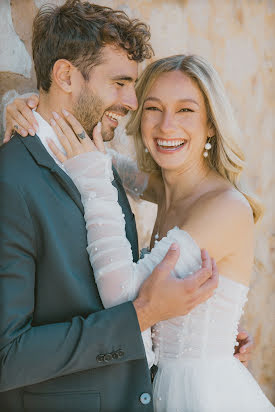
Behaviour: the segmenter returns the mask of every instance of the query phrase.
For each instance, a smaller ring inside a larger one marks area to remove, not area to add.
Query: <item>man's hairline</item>
[[[113,43],[107,43],[109,44],[105,44],[100,48],[95,60],[94,64],[91,64],[90,69],[88,75],[88,79],[85,79],[85,78],[80,69],[71,61],[67,59],[63,59],[61,58],[56,60],[53,65],[54,66],[57,61],[60,60],[66,60],[75,68],[81,73],[85,82],[90,80],[90,76],[94,68],[95,68],[107,62],[107,58],[103,56],[102,57],[102,52],[105,47],[110,46],[117,50],[122,50],[126,54],[129,61],[134,61],[138,64],[142,62],[147,59],[144,59],[140,62],[129,58],[127,54],[126,50],[117,44]],[[127,75],[120,75],[122,76],[117,76],[117,80],[123,80],[131,82],[137,83],[138,79],[134,79]],[[47,91],[41,87],[39,89],[39,93],[49,93],[52,86],[52,81],[51,79],[51,84],[49,90]],[[114,76],[113,80],[115,80],[116,76]],[[53,70],[52,68],[51,75],[52,77],[52,72]]]

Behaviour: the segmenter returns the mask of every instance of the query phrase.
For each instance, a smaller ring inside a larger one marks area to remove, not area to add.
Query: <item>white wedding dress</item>
[[[161,322],[142,334],[149,367],[154,363],[158,366],[153,389],[155,412],[267,412],[275,409],[265,396],[256,381],[242,363],[233,356],[236,343],[237,328],[247,296],[248,287],[220,275],[219,285],[214,294],[207,302],[199,305],[187,315]],[[167,236],[156,243],[152,251],[137,263],[133,263],[131,248],[125,233],[125,223],[121,208],[117,202],[117,191],[111,183],[113,179],[111,155],[93,152],[75,157],[65,162],[65,169],[74,182],[80,192],[84,206],[88,240],[88,252],[103,305],[107,308],[135,298],[142,283],[149,276],[156,265],[162,260],[172,242],[176,241],[180,247],[181,254],[172,275],[183,278],[201,267],[200,249],[188,233],[176,227],[168,232]],[[136,178],[135,185],[140,179],[140,187],[134,187],[133,193],[138,193],[143,186],[142,179]]]

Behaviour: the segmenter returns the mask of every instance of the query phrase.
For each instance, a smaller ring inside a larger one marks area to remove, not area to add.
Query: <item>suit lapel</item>
[[[53,174],[60,184],[76,204],[78,206],[84,216],[84,208],[82,203],[80,194],[73,182],[67,174],[54,162],[55,164],[51,170],[52,175]]]
[[[125,217],[126,225],[125,227],[127,239],[128,239],[131,245],[134,261],[137,262],[139,255],[138,239],[136,225],[135,218],[133,214],[128,200],[120,178],[115,168],[113,167],[114,180],[112,183],[114,187],[118,190],[118,201],[121,207]]]
[[[70,177],[60,168],[49,154],[41,142],[38,136],[23,138],[17,134],[16,135],[25,146],[39,166],[49,169],[55,178],[76,204],[84,216],[84,210],[80,194]],[[126,219],[126,235],[131,244],[135,262],[138,260],[138,245],[136,225],[128,200],[117,171],[113,167],[114,177],[115,178],[112,183],[118,191],[118,200]]]
[[[17,136],[22,142],[30,153],[38,165],[49,169],[59,183],[77,205],[84,215],[84,209],[81,201],[81,197],[79,192],[73,182],[67,174],[58,166],[54,160],[49,154],[41,142],[38,136],[36,135],[33,137],[22,138],[17,133]]]

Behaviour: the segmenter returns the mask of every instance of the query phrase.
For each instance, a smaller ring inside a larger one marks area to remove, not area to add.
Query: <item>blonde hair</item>
[[[215,136],[211,140],[211,148],[206,159],[210,168],[215,170],[226,179],[239,191],[243,194],[248,201],[252,209],[255,223],[263,215],[263,208],[259,201],[250,195],[240,187],[239,179],[245,165],[245,160],[244,155],[236,141],[241,141],[241,133],[234,116],[232,108],[227,97],[222,83],[216,71],[204,58],[194,55],[176,55],[160,59],[150,64],[141,75],[137,84],[136,91],[139,104],[137,111],[133,112],[127,125],[126,129],[128,134],[134,136],[138,164],[140,169],[148,173],[155,171],[160,171],[160,168],[153,159],[150,154],[145,152],[145,147],[142,140],[141,133],[141,119],[144,101],[153,84],[161,74],[173,71],[180,71],[195,81],[203,95],[206,107],[209,122],[214,126],[215,132]]]

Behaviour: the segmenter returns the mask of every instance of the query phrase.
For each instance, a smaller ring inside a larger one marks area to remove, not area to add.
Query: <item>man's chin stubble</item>
[[[116,129],[111,128],[106,130],[103,125],[102,130],[102,136],[104,141],[106,142],[110,141],[114,138],[115,130]]]

